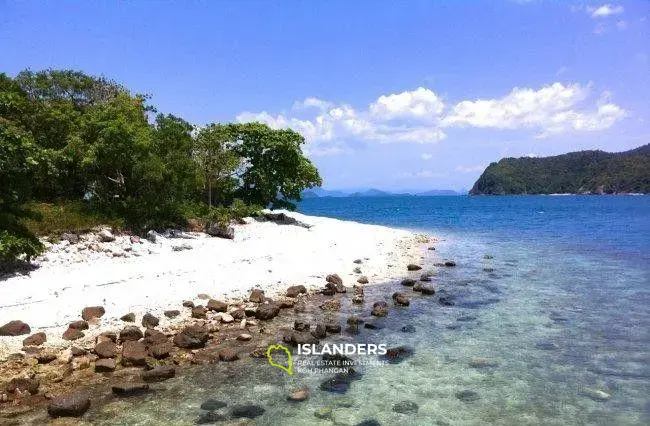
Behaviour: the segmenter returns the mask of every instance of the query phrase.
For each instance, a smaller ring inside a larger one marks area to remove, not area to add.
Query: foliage
[[[194,156],[201,174],[205,195],[205,199],[209,206],[216,204],[228,202],[237,184],[235,173],[240,161],[239,157],[231,150],[229,145],[232,141],[232,131],[231,126],[214,123],[200,129],[197,134],[194,149]]]
[[[650,144],[630,151],[618,153],[608,153],[601,151],[581,151],[557,156],[540,158],[506,158],[490,165],[483,173],[474,185],[469,194],[539,194],[562,193],[650,193]]]

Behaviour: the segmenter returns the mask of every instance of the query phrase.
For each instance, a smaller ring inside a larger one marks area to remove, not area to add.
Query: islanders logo
[[[281,369],[291,375],[293,374],[292,367],[293,363],[292,356],[289,350],[285,346],[277,344],[279,345],[271,345],[267,350],[266,354],[270,365]],[[273,357],[275,352],[277,361],[279,361],[278,353],[281,354],[283,353],[286,354],[287,358],[286,366],[280,363],[275,363]]]

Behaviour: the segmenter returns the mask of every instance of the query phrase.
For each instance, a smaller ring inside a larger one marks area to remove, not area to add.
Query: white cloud
[[[310,108],[315,108],[321,110],[325,110],[331,106],[330,102],[313,97],[308,97],[302,101],[298,101],[294,103],[293,108],[295,110],[302,110]]]
[[[430,160],[432,157],[432,155],[428,153],[424,153],[420,155],[423,160]]]
[[[591,17],[596,19],[601,18],[605,18],[614,15],[620,14],[624,12],[623,6],[614,6],[610,4],[606,4],[598,7],[587,7],[587,11]]]
[[[453,170],[463,173],[469,173],[482,172],[487,167],[484,165],[478,165],[474,166],[458,166]]]
[[[415,119],[426,121],[436,121],[442,113],[444,108],[444,104],[440,98],[431,90],[420,87],[415,90],[402,92],[397,94],[383,95],[370,105],[369,111],[371,115],[381,120],[391,120],[400,118]]]

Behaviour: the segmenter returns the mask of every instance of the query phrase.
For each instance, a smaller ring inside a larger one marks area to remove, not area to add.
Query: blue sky
[[[262,120],[276,127],[290,126],[306,135],[306,150],[323,175],[326,189],[371,188],[394,189],[470,188],[485,166],[504,156],[549,155],[583,149],[623,150],[650,142],[650,1],[623,2],[497,1],[399,2],[375,1],[253,1],[173,2],[157,1],[107,2],[67,1],[33,2],[0,0],[0,71],[13,75],[23,69],[70,68],[113,78],[137,92],[152,94],[151,102],[162,112],[176,114],[197,125],[215,121]]]

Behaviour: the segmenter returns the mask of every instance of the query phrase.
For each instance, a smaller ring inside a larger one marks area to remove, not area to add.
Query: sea
[[[390,362],[378,355],[358,355],[349,357],[360,362],[353,379],[332,383],[330,373],[294,371],[291,375],[260,360],[200,367],[192,374],[171,380],[155,395],[127,403],[121,402],[88,413],[92,424],[192,424],[214,420],[215,424],[241,424],[209,415],[199,406],[209,398],[227,404],[220,412],[227,418],[231,406],[247,406],[258,425],[650,425],[650,196],[439,196],[435,197],[366,197],[305,199],[297,208],[302,213],[407,229],[436,236],[425,256],[423,272],[431,273],[436,295],[418,295],[396,281],[366,287],[366,301],[387,300],[391,309],[386,319],[368,318],[368,306],[342,305],[342,316],[361,315],[370,325],[327,340],[332,342],[403,347],[403,354]],[[391,294],[397,290],[414,293],[409,308],[393,308]],[[310,389],[309,399],[299,403],[287,401],[287,394],[304,386]],[[455,261],[455,267],[433,266],[448,260]],[[309,358],[295,354],[293,362],[297,365]]]

